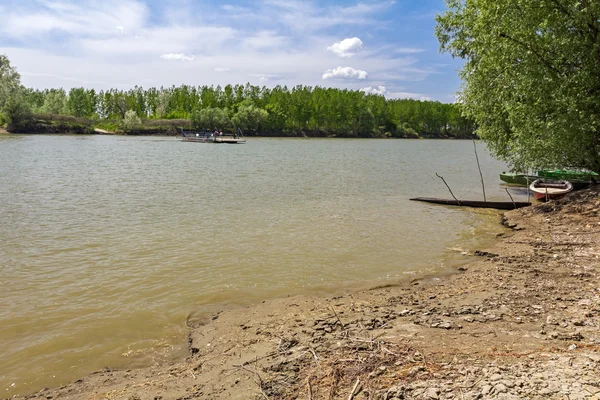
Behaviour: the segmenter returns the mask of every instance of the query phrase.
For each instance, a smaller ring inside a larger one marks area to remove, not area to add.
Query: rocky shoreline
[[[600,399],[600,188],[573,193],[565,199],[505,213],[503,223],[513,229],[492,248],[473,252],[476,261],[458,269],[454,275],[419,280],[330,298],[293,297],[265,302],[259,305],[220,313],[191,330],[189,338],[189,356],[181,362],[136,370],[119,371],[103,370],[61,388],[47,389],[27,397],[34,399],[345,399]]]

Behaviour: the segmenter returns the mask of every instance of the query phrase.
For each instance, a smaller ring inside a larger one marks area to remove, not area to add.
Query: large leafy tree
[[[257,131],[262,122],[266,120],[268,116],[268,112],[263,109],[256,107],[250,99],[248,99],[241,103],[236,114],[231,118],[233,125],[245,131],[249,130],[255,132]]]
[[[21,88],[20,83],[20,76],[14,67],[11,66],[8,57],[5,55],[0,54],[0,112],[10,101],[14,101]]]
[[[39,111],[46,114],[65,114],[69,111],[68,108],[68,98],[66,92],[62,89],[51,89],[46,91],[43,104]]]
[[[466,60],[460,74],[464,82],[459,96],[467,116],[477,121],[479,135],[486,141],[494,154],[511,163],[516,170],[538,167],[580,167],[600,171],[600,2],[593,0],[446,0],[448,10],[437,18],[436,34],[443,50]]]
[[[230,126],[231,122],[227,110],[219,108],[206,108],[201,110],[197,111],[192,114],[192,120],[195,126],[199,127],[197,128],[203,127],[209,130],[216,129],[222,129]]]

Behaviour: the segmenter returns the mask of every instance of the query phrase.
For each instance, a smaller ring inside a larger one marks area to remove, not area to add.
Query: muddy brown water
[[[445,273],[468,258],[460,252],[488,244],[500,230],[497,212],[467,210],[408,201],[410,197],[450,197],[446,187],[434,173],[444,176],[458,198],[481,199],[481,183],[471,141],[421,140],[274,139],[249,138],[247,144],[233,146],[183,142],[172,138],[93,136],[21,136],[0,136],[0,393],[6,396],[29,393],[68,382],[103,367],[132,368],[179,357],[185,353],[187,325],[221,309],[257,303],[264,299],[301,294],[324,295],[391,283],[428,274]],[[489,200],[509,200],[497,176],[506,166],[490,157],[480,142],[478,150]],[[525,200],[523,192],[512,192],[514,200]]]

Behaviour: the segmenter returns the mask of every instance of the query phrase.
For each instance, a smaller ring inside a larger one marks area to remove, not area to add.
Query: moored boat
[[[482,208],[486,208],[506,210],[510,210],[530,206],[531,202],[488,201],[466,200],[432,198],[422,197],[408,199],[410,200],[437,204],[467,207]]]
[[[500,179],[504,182],[509,184],[516,185],[528,186],[534,181],[539,178],[538,176],[522,174],[514,173],[502,172],[500,175]]]
[[[525,186],[529,187],[534,180],[541,179],[568,180],[573,186],[573,190],[579,190],[587,188],[596,183],[597,179],[595,177],[594,173],[585,172],[579,171],[578,173],[574,173],[574,171],[560,170],[539,170],[539,175],[530,175],[524,174],[503,172],[499,174],[501,180],[507,184],[518,186]],[[560,171],[570,173],[571,177],[570,178],[562,177],[568,175],[561,175]]]
[[[596,173],[591,171],[570,169],[544,169],[537,172],[539,177],[551,179],[556,180],[566,180],[570,182],[575,181],[582,181],[590,183],[591,182],[595,183],[599,178],[600,180],[600,175]]]
[[[542,201],[546,201],[552,199],[557,199],[562,197],[573,190],[573,185],[569,181],[561,180],[550,180],[538,179],[533,182],[529,187],[533,194],[535,198]]]

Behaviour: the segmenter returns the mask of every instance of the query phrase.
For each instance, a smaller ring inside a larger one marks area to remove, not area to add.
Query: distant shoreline
[[[8,132],[7,130],[0,128],[0,134],[19,135],[82,135],[86,136],[97,135],[136,136],[159,137],[165,137],[182,138],[181,133],[173,134],[166,131],[159,132],[155,131],[116,132],[103,129],[95,128],[86,132],[82,132],[78,130],[71,131],[62,129],[52,128],[44,130],[21,132]],[[410,137],[366,137],[346,135],[327,135],[317,134],[313,135],[307,134],[299,135],[283,133],[278,135],[274,134],[270,135],[245,135],[244,138],[304,138],[308,139],[312,138],[319,139],[362,139],[385,140],[418,140],[422,139],[429,140],[480,140],[476,137],[468,138],[429,136],[423,136],[414,138]],[[198,133],[191,130],[191,134]]]

